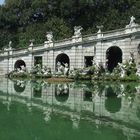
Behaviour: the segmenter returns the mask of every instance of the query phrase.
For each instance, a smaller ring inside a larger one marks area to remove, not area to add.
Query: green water
[[[92,84],[87,82],[85,83],[56,83],[52,84],[42,81],[33,81],[13,80],[9,80],[2,78],[0,80],[0,140],[68,140],[140,140],[140,84],[132,83],[123,84],[119,83],[98,83]]]

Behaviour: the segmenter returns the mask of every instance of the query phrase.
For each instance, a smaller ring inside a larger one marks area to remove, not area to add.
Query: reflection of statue
[[[62,94],[68,94],[68,85],[66,84],[58,84],[57,88],[58,86],[57,91],[58,89],[57,95]]]
[[[55,87],[55,97],[58,102],[66,102],[68,100],[69,96],[69,88],[68,84],[57,84]]]
[[[45,117],[44,118],[45,122],[47,123],[51,120],[51,116],[52,110],[49,108],[45,107],[43,108]]]
[[[21,87],[21,88],[25,87],[25,82],[23,81],[17,80],[17,86]]]
[[[80,37],[81,35],[81,30],[84,29],[80,26],[75,26],[74,29],[74,36],[76,37]]]
[[[47,32],[46,36],[48,41],[48,43],[52,42],[53,38],[53,33],[51,32]]]
[[[71,120],[73,124],[73,129],[78,129],[80,120],[80,115],[75,114],[71,114]]]
[[[26,82],[25,81],[17,80],[14,82],[14,90],[18,93],[20,93],[24,92],[26,84]]]

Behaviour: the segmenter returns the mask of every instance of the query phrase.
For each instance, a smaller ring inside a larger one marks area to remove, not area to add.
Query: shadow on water
[[[82,140],[89,139],[104,140],[108,139],[113,140],[139,140],[140,138],[140,85],[133,83],[124,83],[126,84],[119,83],[115,84],[111,83],[96,83],[96,84],[85,82],[87,83],[57,83],[51,84],[44,81],[14,81],[3,79],[0,82],[0,130],[0,139],[9,140],[7,139],[19,140],[17,139],[23,140],[27,139],[34,140],[43,140],[47,138],[50,140],[61,140],[65,139],[70,140]]]

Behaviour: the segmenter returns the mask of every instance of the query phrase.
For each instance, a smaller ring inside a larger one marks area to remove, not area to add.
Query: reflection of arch
[[[37,98],[41,98],[42,91],[42,87],[38,87],[40,88],[33,88],[33,97]]]
[[[69,96],[69,88],[67,84],[59,84],[55,85],[55,97],[57,101],[62,102],[66,102],[68,100]]]
[[[92,102],[92,92],[90,91],[85,90],[84,93],[84,101],[87,101]]]
[[[42,88],[41,83],[34,81],[32,81],[33,86],[32,84],[33,90],[33,97],[37,98],[41,98],[42,94]]]
[[[115,46],[111,46],[113,47],[108,48],[106,52],[106,58],[107,62],[106,63],[107,68],[111,73],[114,68],[115,67],[117,66],[118,62],[121,63],[122,61],[122,51],[119,47]]]
[[[70,64],[70,60],[68,56],[69,55],[67,55],[63,53],[59,54],[56,58],[56,69],[57,67],[57,63],[60,62],[62,66],[66,66],[65,65],[63,65],[67,63],[69,68]]]
[[[25,82],[23,81],[16,81],[14,84],[14,90],[19,93],[22,93],[25,89]]]
[[[17,60],[15,63],[14,68],[17,69],[17,68],[21,69],[21,65],[22,66],[26,67],[26,65],[24,61],[22,60]]]
[[[115,93],[111,87],[108,87],[106,90],[105,95],[107,98],[105,101],[105,106],[106,110],[110,112],[111,113],[115,113],[119,111],[120,111],[121,107],[121,98],[118,98],[116,93]]]

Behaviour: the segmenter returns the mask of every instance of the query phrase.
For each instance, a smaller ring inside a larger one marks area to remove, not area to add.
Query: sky
[[[0,0],[0,5],[4,3],[4,0]]]

